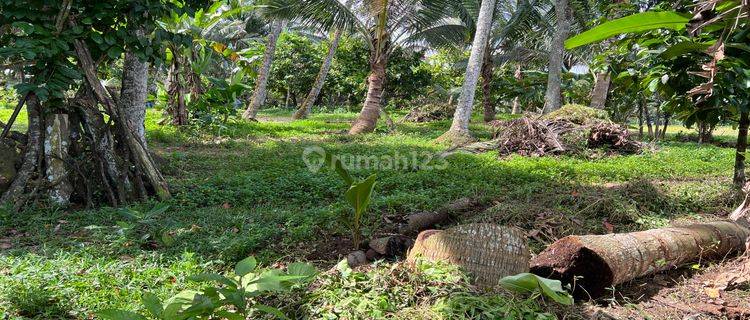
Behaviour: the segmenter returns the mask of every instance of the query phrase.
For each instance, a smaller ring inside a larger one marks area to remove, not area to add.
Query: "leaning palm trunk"
[[[486,50],[483,58],[482,73],[482,86],[483,100],[482,100],[484,112],[484,121],[487,122],[494,120],[496,113],[495,107],[492,103],[491,90],[491,84],[493,76],[493,69],[492,52],[490,46],[488,45],[485,50]]]
[[[245,112],[243,114],[243,118],[248,119],[255,119],[256,116],[260,108],[265,102],[267,94],[268,76],[269,78],[270,69],[273,61],[278,38],[283,28],[283,21],[274,21],[272,24],[272,29],[268,36],[266,47],[264,53],[264,59],[258,77],[255,89],[249,105]]]
[[[609,73],[605,72],[601,73],[596,73],[596,82],[594,87],[592,91],[592,97],[590,105],[591,108],[600,109],[604,109],[607,100],[611,79]]]
[[[118,103],[119,113],[123,115],[123,120],[128,129],[132,131],[139,142],[145,145],[145,130],[144,126],[146,109],[145,102],[147,94],[148,64],[144,61],[139,60],[132,51],[128,51],[125,55],[123,67],[122,82],[120,97]]]
[[[358,134],[362,133],[373,132],[376,126],[381,111],[382,97],[386,78],[387,56],[382,55],[375,57],[371,63],[371,70],[368,79],[368,89],[367,94],[362,111],[353,124],[349,132],[351,134]]]
[[[317,99],[323,87],[329,71],[331,67],[333,59],[342,34],[342,29],[337,29],[334,33],[327,54],[311,90],[299,108],[293,116],[293,119],[304,119],[310,114],[313,105]]]
[[[460,97],[454,116],[452,126],[439,140],[448,142],[454,144],[462,144],[473,139],[469,130],[469,125],[473,108],[473,105],[477,83],[481,71],[490,30],[491,30],[492,20],[495,4],[495,0],[483,0],[481,6],[479,16],[477,22],[477,28],[472,45],[471,53],[467,67]]]
[[[556,0],[555,5],[555,9],[557,20],[557,29],[552,40],[549,57],[548,78],[547,88],[545,98],[544,113],[548,113],[560,108],[562,104],[561,92],[562,72],[562,63],[564,51],[564,42],[568,35],[570,27],[570,23],[568,13],[568,0]]]

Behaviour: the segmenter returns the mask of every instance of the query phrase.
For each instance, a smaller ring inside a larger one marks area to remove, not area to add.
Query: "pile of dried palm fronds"
[[[602,148],[611,151],[631,154],[639,152],[642,148],[642,143],[632,140],[627,130],[614,123],[601,121],[596,121],[583,125],[562,119],[540,120],[525,117],[519,119],[494,122],[493,126],[496,130],[493,140],[475,143],[449,150],[444,155],[460,152],[479,153],[497,149],[501,157],[516,154],[524,156],[537,156],[568,154],[577,154],[587,149]]]
[[[447,104],[426,104],[426,105],[412,109],[401,121],[420,123],[433,121],[450,119],[453,115],[455,111],[455,107]]]
[[[604,148],[610,150],[616,151],[620,153],[629,154],[637,153],[641,151],[643,144],[630,138],[630,134],[627,129],[610,123],[601,123],[591,127],[587,144],[589,148]]]

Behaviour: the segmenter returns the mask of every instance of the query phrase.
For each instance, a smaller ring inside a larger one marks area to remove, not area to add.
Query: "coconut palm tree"
[[[285,7],[282,11],[295,17],[300,23],[309,25],[326,30],[342,30],[362,37],[368,46],[370,53],[369,63],[370,73],[367,79],[368,88],[366,98],[360,114],[351,127],[349,134],[356,134],[374,131],[381,111],[388,59],[395,48],[407,44],[409,37],[447,16],[449,0],[368,0],[358,1],[348,6],[336,0],[302,0],[291,2],[287,0],[276,0],[277,8]]]
[[[293,119],[297,120],[306,118],[311,112],[312,107],[319,95],[323,87],[328,74],[330,70],[335,53],[343,33],[341,29],[337,29],[333,33],[332,37],[330,41],[326,57],[324,59],[319,72],[313,85],[310,91],[298,109],[293,115]]]
[[[451,128],[438,139],[455,144],[463,143],[472,139],[468,126],[471,117],[474,97],[478,80],[482,67],[485,55],[489,55],[485,52],[488,42],[489,36],[492,26],[492,19],[495,9],[495,0],[482,0],[481,8],[476,23],[476,30],[472,47],[471,53],[467,67],[461,92]]]
[[[285,22],[280,20],[275,20],[271,22],[271,29],[268,35],[263,57],[263,61],[260,69],[258,73],[258,77],[256,81],[255,88],[250,102],[247,108],[243,114],[243,118],[250,120],[254,120],[260,108],[265,102],[267,95],[268,76],[269,76],[272,63],[274,58],[277,41],[285,25]]]
[[[492,23],[492,30],[487,40],[480,70],[485,121],[492,121],[495,116],[495,106],[492,100],[490,92],[494,66],[499,63],[514,61],[519,63],[528,62],[546,53],[542,50],[532,50],[527,48],[533,48],[545,47],[541,41],[552,27],[548,22],[548,12],[551,7],[546,0],[519,0],[517,1],[500,1],[495,4]],[[461,48],[467,48],[475,39],[478,14],[477,10],[482,2],[475,0],[465,0],[453,4],[453,15],[457,18],[445,24],[433,26],[412,37],[427,43],[432,46],[457,46]],[[470,116],[454,119],[458,131],[468,132]],[[456,115],[469,115],[474,106],[468,105],[463,105],[464,110]],[[464,35],[461,39],[454,37],[456,33]]]

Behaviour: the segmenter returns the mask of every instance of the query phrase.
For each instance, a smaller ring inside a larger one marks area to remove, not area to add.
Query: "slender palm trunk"
[[[639,102],[638,107],[638,121],[639,127],[638,128],[639,134],[639,138],[643,138],[644,130],[644,125],[643,110],[643,106],[642,102]]]
[[[610,86],[611,80],[610,73],[605,72],[601,73],[596,73],[596,82],[594,87],[592,91],[592,97],[590,107],[598,109],[604,109],[607,101],[608,93]]]
[[[564,51],[564,43],[568,35],[570,27],[568,0],[555,0],[555,9],[557,20],[557,29],[552,40],[550,48],[548,78],[547,88],[545,96],[545,100],[544,113],[548,113],[558,109],[562,106],[561,90],[563,57]]]
[[[495,107],[492,102],[491,91],[491,84],[493,76],[493,70],[492,51],[489,45],[487,45],[483,59],[482,72],[482,85],[484,117],[484,122],[489,122],[495,119],[496,113]]]
[[[471,55],[466,69],[464,81],[456,110],[454,116],[452,126],[439,140],[457,144],[463,143],[473,139],[469,130],[469,125],[471,118],[477,83],[481,70],[488,38],[492,23],[492,19],[496,0],[483,0],[481,6],[477,23],[477,28],[472,45]]]
[[[317,99],[323,87],[329,71],[330,71],[331,65],[343,31],[339,29],[334,32],[333,37],[330,43],[327,54],[310,92],[308,94],[302,104],[293,116],[293,119],[304,119],[310,114],[313,105]]]
[[[386,77],[387,57],[382,56],[375,58],[371,62],[371,70],[368,79],[368,89],[365,101],[362,110],[350,129],[349,134],[356,134],[373,132],[376,126],[381,110],[382,99]]]
[[[262,105],[264,105],[267,95],[268,78],[270,73],[270,69],[273,61],[278,38],[283,28],[284,23],[281,21],[274,21],[272,24],[272,29],[268,36],[264,56],[263,63],[260,69],[254,92],[248,107],[243,114],[243,118],[248,119],[254,119]]]
[[[141,144],[146,144],[144,126],[146,109],[145,102],[147,94],[148,64],[144,61],[140,61],[131,50],[126,52],[123,66],[122,83],[120,97],[118,105],[119,113],[123,116],[123,120],[128,129],[132,131]]]
[[[748,112],[741,112],[739,123],[739,130],[736,147],[734,174],[733,182],[735,186],[739,188],[743,187],[746,181],[745,170],[745,163],[748,139],[748,128],[750,125],[750,118]]]
[[[520,112],[520,97],[516,96],[514,99],[511,113],[514,114],[519,114]],[[522,68],[520,62],[517,66],[514,76],[515,80],[519,82],[523,79]]]

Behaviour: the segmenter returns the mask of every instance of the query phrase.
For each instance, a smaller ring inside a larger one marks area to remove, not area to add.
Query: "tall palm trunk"
[[[514,99],[511,113],[514,114],[519,114],[520,112],[520,97],[516,96]],[[514,76],[515,80],[519,82],[523,79],[522,68],[520,62],[517,66]]]
[[[127,51],[125,57],[123,67],[121,93],[118,102],[119,113],[122,115],[124,123],[133,133],[136,139],[144,145],[146,144],[145,135],[145,117],[146,109],[145,102],[147,94],[148,64],[144,61],[140,61],[132,51]]]
[[[739,123],[739,131],[736,146],[734,173],[733,181],[735,186],[739,188],[743,187],[746,181],[745,168],[745,163],[748,139],[748,128],[750,125],[750,118],[748,112],[741,112]]]
[[[491,47],[488,45],[486,46],[484,55],[483,59],[482,72],[482,84],[484,117],[484,122],[489,122],[495,119],[496,113],[495,107],[492,102],[491,91],[491,84],[493,76],[493,69],[492,52]]]
[[[592,91],[592,97],[590,105],[591,108],[604,109],[607,100],[609,88],[610,88],[611,78],[608,72],[596,73],[596,80],[595,85]]]
[[[284,23],[281,21],[274,21],[272,24],[272,29],[268,36],[264,56],[263,63],[260,70],[253,95],[247,109],[243,114],[243,118],[248,119],[255,119],[256,116],[260,108],[265,102],[267,95],[268,78],[270,73],[270,69],[273,61],[278,38],[283,28]]]
[[[548,76],[548,80],[545,99],[544,113],[548,113],[560,108],[562,104],[561,92],[562,72],[562,62],[564,51],[564,43],[568,35],[570,27],[568,0],[555,0],[555,9],[557,20],[557,29],[555,33],[550,46]]]
[[[483,0],[481,6],[477,22],[477,27],[472,46],[470,58],[466,69],[464,81],[456,110],[451,127],[448,131],[439,138],[439,140],[449,142],[453,144],[459,144],[464,143],[473,139],[469,130],[469,125],[471,118],[476,88],[483,61],[488,38],[492,23],[492,18],[496,0]]]
[[[342,34],[342,29],[337,29],[334,33],[328,49],[327,55],[324,60],[320,70],[310,91],[300,107],[293,116],[293,119],[304,119],[310,114],[313,105],[317,99],[323,87],[329,71],[331,67],[333,59]]]
[[[375,129],[381,110],[382,99],[386,77],[387,57],[383,55],[376,56],[374,53],[370,63],[371,70],[368,79],[368,89],[365,101],[362,110],[349,131],[350,134],[357,134],[371,132]]]

